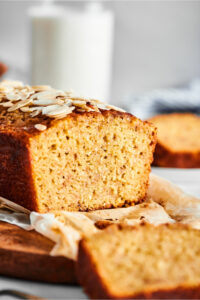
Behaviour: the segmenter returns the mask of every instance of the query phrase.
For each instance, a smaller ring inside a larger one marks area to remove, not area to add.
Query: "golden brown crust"
[[[112,298],[98,274],[97,274],[95,265],[86,247],[84,240],[81,240],[79,244],[78,261],[77,259],[76,272],[78,281],[83,288],[86,294],[92,299],[112,299]]]
[[[37,211],[37,205],[35,199],[35,194],[32,177],[31,166],[31,155],[29,149],[29,142],[26,134],[20,133],[15,133],[8,130],[7,132],[3,131],[0,131],[0,195],[23,206],[28,208],[28,209]]]
[[[0,222],[0,274],[6,276],[21,278],[28,280],[33,280],[56,283],[76,283],[75,268],[75,262],[64,257],[54,257],[49,254],[54,244],[54,243],[45,237],[34,231],[26,231],[14,225],[2,222]]]
[[[68,114],[65,118],[59,119],[52,119],[42,115],[36,116],[38,117],[31,118],[28,113],[25,113],[20,111],[8,113],[6,109],[2,107],[0,107],[0,112],[4,111],[6,113],[2,115],[4,116],[0,116],[0,131],[6,131],[6,133],[8,129],[13,132],[17,135],[19,135],[23,132],[29,136],[33,136],[41,133],[33,126],[36,124],[43,124],[47,126],[47,128],[48,128],[65,119],[67,119],[71,118],[76,119],[79,115],[83,115],[87,118],[88,115],[93,115],[94,117],[99,114],[106,116],[112,115],[117,117],[118,116],[134,119],[138,119],[136,117],[131,114],[126,112],[122,112],[111,109],[112,110],[100,110],[100,112],[93,111],[91,112],[79,112],[75,110],[75,111],[70,114]],[[18,114],[20,117],[20,121],[16,122],[15,123]],[[149,122],[147,121],[143,122],[149,124]]]
[[[163,167],[182,168],[200,168],[200,151],[195,153],[185,152],[173,152],[168,149],[162,145],[158,142],[155,149],[154,156],[153,165]]]

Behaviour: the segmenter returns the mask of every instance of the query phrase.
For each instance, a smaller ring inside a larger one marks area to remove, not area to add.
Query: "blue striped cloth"
[[[187,87],[181,88],[175,88],[154,90],[147,94],[142,95],[138,97],[131,97],[126,101],[126,105],[125,109],[138,117],[142,119],[146,119],[154,115],[166,113],[179,112],[190,112],[200,114],[200,77],[191,82]]]

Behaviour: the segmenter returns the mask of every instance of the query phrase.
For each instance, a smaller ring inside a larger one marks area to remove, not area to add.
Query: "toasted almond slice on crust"
[[[102,103],[98,103],[96,104],[99,109],[108,110],[110,109],[107,107],[108,106]]]
[[[50,88],[50,90],[39,92],[34,94],[30,97],[31,99],[42,100],[40,101],[45,100],[49,100],[56,99],[57,96],[64,96],[64,92],[57,90],[52,89],[52,91]]]
[[[20,110],[23,112],[31,112],[31,111],[30,107],[26,106],[25,107],[21,107]]]
[[[28,99],[26,100],[18,101],[16,104],[9,108],[8,107],[8,112],[14,111],[22,107],[27,105],[32,102],[32,99]]]
[[[45,115],[53,111],[55,111],[55,110],[60,108],[60,105],[48,105],[50,106],[42,107],[42,114]]]
[[[13,87],[11,88],[18,87],[23,87],[23,83],[20,81],[6,80],[2,80],[4,81],[0,82],[0,86],[7,87]]]
[[[40,114],[41,112],[41,110],[37,110],[33,111],[30,115],[32,117],[34,117]]]
[[[52,89],[52,87],[48,85],[39,85],[37,86],[38,85],[30,87],[35,91],[44,91]]]
[[[13,105],[13,103],[9,101],[10,102],[1,102],[0,105],[4,107],[12,107]]]
[[[46,130],[47,128],[47,126],[42,124],[35,124],[34,126],[37,130],[42,131]]]
[[[77,106],[81,106],[80,107],[84,105],[86,105],[87,102],[86,101],[78,100],[73,100],[72,103],[73,101],[73,105]]]
[[[60,115],[65,115],[66,113],[66,115],[72,112],[75,108],[75,107],[71,106],[73,107],[64,106],[64,105],[60,107],[59,108],[52,111],[46,114],[48,116],[52,118],[59,118],[62,116]]]
[[[12,92],[14,93],[7,94],[6,97],[8,100],[13,101],[17,101],[21,99],[20,95],[16,93]]]
[[[112,109],[120,112],[126,112],[126,111],[118,107],[111,105],[107,105],[108,109]]]

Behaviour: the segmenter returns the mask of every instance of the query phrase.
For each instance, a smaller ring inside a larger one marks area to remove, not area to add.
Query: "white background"
[[[150,1],[128,1],[125,0],[121,1],[104,1],[104,6],[113,10],[116,16],[116,25],[113,64],[112,101],[116,102],[123,101],[124,97],[130,94],[148,90],[159,87],[165,87],[184,84],[193,78],[200,75],[200,1],[195,1],[191,0],[185,1]],[[29,20],[27,14],[28,7],[39,1],[18,1],[0,0],[0,60],[6,61],[13,67],[17,67],[17,78],[29,78],[29,45],[30,35]],[[57,1],[65,6],[69,5],[80,9],[83,5],[84,1],[63,1]]]

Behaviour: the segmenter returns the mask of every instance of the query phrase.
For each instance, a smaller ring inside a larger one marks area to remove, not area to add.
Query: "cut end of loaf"
[[[155,145],[155,129],[149,123],[141,121],[131,115],[114,111],[104,111],[101,113],[95,113],[73,114],[62,120],[55,121],[51,127],[30,139],[30,150],[32,157],[32,166],[34,185],[36,193],[36,200],[38,211],[45,212],[57,210],[82,211],[127,206],[142,201],[145,196],[148,183],[152,155]]]

